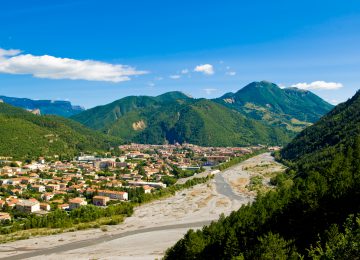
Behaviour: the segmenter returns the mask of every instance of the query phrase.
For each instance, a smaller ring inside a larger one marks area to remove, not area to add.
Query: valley
[[[198,260],[360,260],[360,60],[359,53],[360,1],[155,1],[15,0],[2,2],[0,10],[0,132],[0,259],[68,260]]]
[[[216,174],[214,178],[207,183],[197,185],[191,188],[177,192],[174,196],[149,203],[136,208],[133,216],[126,218],[123,224],[95,229],[79,231],[44,237],[36,237],[26,240],[8,243],[0,246],[0,257],[7,259],[40,258],[53,259],[67,258],[86,259],[139,259],[153,259],[162,257],[166,249],[171,246],[186,233],[189,228],[198,229],[214,220],[217,220],[222,212],[226,215],[246,204],[250,203],[255,199],[256,193],[247,189],[246,184],[240,189],[231,181],[241,178],[248,184],[253,176],[261,175],[266,176],[270,173],[284,170],[283,166],[275,162],[268,152],[254,157]],[[254,165],[266,165],[266,170],[261,172],[256,167],[254,170]],[[263,185],[269,186],[266,180]]]

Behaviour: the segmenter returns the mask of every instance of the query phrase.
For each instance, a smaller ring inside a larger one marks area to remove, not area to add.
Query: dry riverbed
[[[282,165],[275,163],[270,155],[266,153],[252,158],[222,172],[207,184],[197,185],[189,189],[178,192],[175,196],[153,202],[136,208],[133,216],[128,218],[120,225],[103,227],[102,229],[94,229],[61,234],[44,237],[37,237],[26,240],[18,241],[0,245],[0,258],[15,259],[61,259],[65,258],[72,259],[152,259],[161,258],[167,248],[171,246],[184,235],[189,228],[199,228],[217,219],[221,213],[227,215],[236,210],[242,205],[253,201],[256,193],[247,191],[246,186],[252,176],[258,174],[266,175],[272,172],[276,172],[284,169]],[[260,171],[255,166],[264,164],[260,169],[266,168],[266,172]]]

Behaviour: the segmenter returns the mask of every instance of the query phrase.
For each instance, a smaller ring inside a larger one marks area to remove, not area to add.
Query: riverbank
[[[214,179],[205,184],[200,184],[185,190],[179,191],[173,196],[146,204],[135,208],[133,216],[125,219],[124,223],[114,226],[107,226],[107,230],[96,229],[72,232],[43,237],[37,237],[13,242],[0,246],[0,257],[13,260],[26,258],[39,259],[60,259],[64,258],[79,259],[152,259],[161,258],[165,250],[172,245],[184,235],[189,228],[200,228],[219,218],[220,214],[228,215],[233,211],[238,209],[243,205],[252,202],[255,198],[256,194],[242,192],[233,186],[230,179],[242,176],[239,171],[249,166],[248,172],[258,174],[257,169],[253,172],[250,166],[256,164],[268,164],[270,170],[273,160],[268,152],[254,157],[215,175]]]

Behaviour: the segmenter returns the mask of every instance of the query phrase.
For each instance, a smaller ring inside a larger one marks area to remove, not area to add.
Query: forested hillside
[[[331,110],[334,107],[316,95],[309,91],[295,88],[281,88],[273,83],[264,81],[254,82],[249,84],[235,93],[228,93],[221,97],[213,100],[232,109],[239,111],[248,117],[260,120],[270,125],[279,125],[288,130],[299,132],[307,126],[315,122],[322,116]]]
[[[310,92],[291,89],[283,90],[274,84],[266,82],[254,82],[245,87],[235,94],[229,93],[222,98],[213,100],[192,98],[180,92],[169,92],[156,97],[142,96],[129,96],[106,105],[93,108],[71,117],[75,120],[91,128],[113,136],[119,137],[126,141],[133,142],[158,144],[179,142],[180,143],[186,142],[206,146],[238,146],[259,144],[282,145],[287,144],[297,133],[329,111],[332,106]]]
[[[237,112],[229,110],[222,106],[208,100],[202,99],[164,105],[156,109],[145,109],[133,111],[120,118],[108,131],[109,135],[118,136],[125,140],[132,140],[136,142],[161,144],[165,142],[173,143],[177,142],[181,143],[186,142],[206,146],[244,146],[254,144],[284,144],[290,141],[290,134],[278,127],[270,127],[265,125],[258,121],[245,118],[244,116]]]
[[[106,151],[112,146],[120,143],[119,139],[102,134],[86,128],[80,124],[71,120],[55,116],[42,116],[34,115],[20,108],[17,108],[0,102],[0,156],[11,156],[18,159],[29,158],[36,158],[40,156],[51,156],[55,155],[66,156],[72,156],[81,151]]]
[[[156,97],[142,96],[129,96],[115,101],[109,104],[92,108],[72,117],[75,120],[85,125],[86,126],[96,130],[101,130],[105,132],[110,127],[117,122],[118,119],[126,114],[135,110],[144,109],[150,110],[158,108],[165,104],[172,104],[177,101],[182,100],[188,100],[189,97],[180,92],[169,92],[162,95]]]
[[[272,179],[272,183],[277,185],[277,189],[264,195],[260,195],[254,203],[243,207],[226,218],[222,217],[218,222],[213,223],[199,231],[190,231],[175,245],[167,251],[165,259],[301,259],[301,257],[319,259],[359,259],[360,251],[360,118],[360,91],[352,99],[336,107],[333,111],[318,122],[303,132],[281,152],[281,160],[285,161],[290,167],[286,172]]]

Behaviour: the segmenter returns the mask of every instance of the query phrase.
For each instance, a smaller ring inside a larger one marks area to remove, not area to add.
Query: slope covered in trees
[[[165,104],[171,104],[179,100],[187,100],[191,98],[180,92],[169,92],[162,95],[156,97],[142,96],[129,96],[113,102],[109,104],[92,108],[72,117],[75,120],[83,124],[88,127],[92,128],[96,130],[101,130],[106,132],[107,128],[112,126],[118,119],[126,114],[135,110],[144,109],[150,110],[158,108]]]
[[[165,259],[291,259],[309,258],[320,259],[358,259],[360,254],[360,219],[359,215],[360,211],[360,96],[358,92],[354,97],[345,103],[338,106],[320,121],[303,132],[281,152],[282,160],[286,161],[290,168],[284,173],[271,180],[277,185],[277,189],[266,194],[258,196],[257,200],[251,205],[247,205],[227,217],[221,217],[219,221],[211,224],[200,231],[190,231],[171,248],[167,251]]]
[[[131,112],[120,118],[108,131],[109,134],[120,137],[125,140],[129,139],[136,142],[161,144],[167,141],[171,143],[178,142],[182,143],[185,142],[192,143],[204,146],[238,146],[262,143],[265,144],[283,144],[289,141],[289,134],[280,128],[267,126],[258,121],[245,118],[244,116],[237,112],[231,111],[220,105],[205,99],[188,101],[188,102],[173,103],[169,105],[164,105],[156,109],[144,109]]]
[[[252,118],[260,120],[271,125],[280,125],[287,129],[297,132],[301,131],[306,126],[317,121],[322,116],[331,110],[334,107],[316,95],[309,91],[295,88],[287,88],[281,89],[280,87],[273,83],[265,81],[253,82],[249,84],[235,93],[228,93],[214,101],[236,110]]]
[[[40,156],[51,156],[55,155],[68,156],[72,156],[81,151],[106,151],[112,146],[120,143],[119,139],[113,137],[107,136],[89,129],[74,121],[56,116],[42,116],[34,115],[20,108],[17,108],[4,103],[0,103],[0,156],[11,156],[18,159],[29,158],[36,158]]]
[[[320,98],[308,91],[292,90],[282,90],[274,84],[263,82],[254,82],[235,94],[229,93],[222,98],[213,100],[201,99],[194,99],[180,92],[169,92],[156,97],[140,96],[129,96],[116,101],[110,104],[93,108],[71,118],[91,128],[110,135],[116,136],[128,141],[159,144],[167,142],[188,142],[200,145],[211,146],[231,146],[255,144],[263,144],[282,145],[287,143],[296,133],[328,111],[332,107]],[[310,117],[311,121],[300,121]]]

